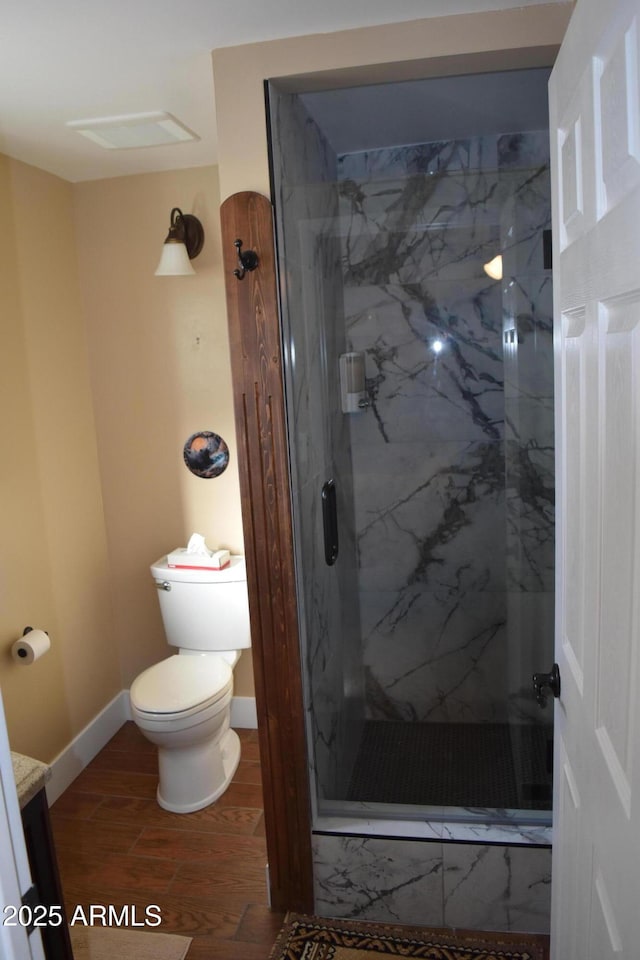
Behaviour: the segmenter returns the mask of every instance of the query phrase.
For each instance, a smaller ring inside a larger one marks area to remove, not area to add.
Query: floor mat
[[[415,958],[422,960],[548,960],[548,938],[541,935],[469,932],[423,928],[396,927],[379,924],[345,920],[332,920],[289,913],[269,960],[365,960],[372,957]]]
[[[192,940],[191,937],[154,932],[130,930],[125,928],[94,926],[71,926],[70,931],[74,960],[112,960],[116,957],[120,960],[184,960]]]

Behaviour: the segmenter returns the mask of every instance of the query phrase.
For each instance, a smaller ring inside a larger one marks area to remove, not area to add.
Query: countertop
[[[23,809],[26,805],[44,786],[51,777],[51,769],[47,764],[15,752],[11,751],[11,755],[20,808]]]

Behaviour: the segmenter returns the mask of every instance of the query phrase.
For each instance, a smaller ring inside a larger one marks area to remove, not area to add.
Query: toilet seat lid
[[[223,658],[213,655],[180,655],[176,654],[148,668],[134,680],[130,690],[130,696],[133,704],[140,711],[157,714],[174,714],[188,711],[200,706],[210,705],[225,694],[231,686],[233,674],[230,666]]]

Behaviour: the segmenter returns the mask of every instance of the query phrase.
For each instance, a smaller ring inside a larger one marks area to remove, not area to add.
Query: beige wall
[[[215,166],[81,183],[73,187],[81,285],[88,341],[98,449],[111,573],[114,586],[115,643],[119,649],[123,683],[127,687],[140,670],[167,655],[155,589],[148,569],[151,562],[170,549],[185,544],[193,531],[205,535],[208,545],[243,552],[226,312],[219,235],[219,191]],[[176,206],[199,217],[206,233],[203,251],[194,262],[195,277],[154,277],[154,273],[169,224],[170,210]],[[220,477],[207,481],[189,473],[183,461],[183,446],[190,434],[202,430],[214,430],[228,442],[231,454],[230,466]],[[234,674],[236,695],[254,695],[249,655],[244,655]]]
[[[6,222],[0,237],[0,291],[2,340],[0,386],[4,414],[0,421],[2,456],[0,516],[0,682],[12,748],[49,762],[145,667],[168,654],[148,564],[168,549],[185,543],[194,530],[203,533],[210,544],[243,551],[224,290],[220,262],[217,170],[213,167],[71,185],[51,175],[0,155],[0,199]],[[156,278],[153,274],[168,227],[170,210],[176,205],[201,217],[206,232],[205,246],[191,278]],[[182,446],[191,432],[212,428],[229,442],[232,463],[220,478],[206,481],[190,475],[182,459]],[[27,624],[50,631],[52,651],[29,668],[15,665],[8,651]],[[245,653],[235,672],[236,695],[253,696],[251,658]]]
[[[111,595],[86,347],[79,295],[70,185],[39,170],[0,156],[0,201],[5,219],[0,241],[0,289],[2,345],[0,352],[0,386],[3,415],[0,420],[2,454],[0,516],[0,681],[12,748],[48,762],[122,689],[110,603]],[[10,657],[10,647],[26,625],[48,629],[52,645],[50,653],[29,667],[17,666]]]
[[[573,4],[557,3],[509,10],[437,18],[224,48],[212,51],[219,149],[220,194],[222,200],[238,191],[251,190],[270,195],[263,84],[265,79],[304,77],[304,89],[317,89],[366,82],[380,82],[438,75],[550,64],[566,28]],[[291,85],[298,91],[302,86],[298,79]]]

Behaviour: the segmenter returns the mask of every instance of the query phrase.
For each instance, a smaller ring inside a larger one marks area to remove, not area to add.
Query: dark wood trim
[[[259,735],[263,780],[266,836],[273,910],[313,911],[310,802],[304,724],[289,475],[272,207],[266,196],[243,191],[228,198],[221,206],[221,221],[245,549],[247,569]],[[242,249],[256,251],[260,265],[240,280],[233,275],[237,266],[236,239],[242,240]]]
[[[62,919],[61,925],[47,925],[40,927],[45,960],[74,960],[58,867],[45,790],[43,788],[22,808],[21,815],[27,853],[33,882],[37,891],[37,902],[46,907],[55,907]]]

